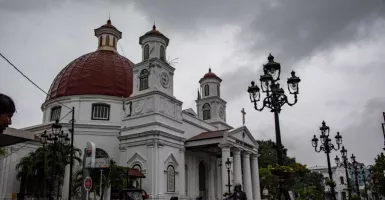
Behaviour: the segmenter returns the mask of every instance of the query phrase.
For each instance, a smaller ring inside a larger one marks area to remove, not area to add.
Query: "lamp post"
[[[228,177],[228,186],[227,184],[228,188],[228,192],[230,196],[231,193],[231,189],[230,178],[230,174],[231,162],[229,158],[227,158],[227,161],[225,163],[227,169]]]
[[[348,163],[347,150],[346,150],[343,145],[341,151],[342,160],[343,162],[341,163],[337,155],[335,159],[337,166],[343,166],[345,169],[345,174],[347,183],[348,191],[348,199],[351,200],[351,189],[349,177],[348,170]]]
[[[384,146],[383,150],[385,150],[385,112],[383,112],[384,123],[382,123],[382,127],[384,139]]]
[[[312,144],[315,149],[316,152],[318,153],[322,151],[326,152],[327,157],[328,169],[329,178],[332,182],[333,180],[331,167],[330,160],[330,154],[332,150],[339,150],[342,143],[342,136],[341,136],[338,131],[336,137],[335,135],[336,143],[338,148],[335,148],[334,144],[331,143],[331,139],[329,137],[330,133],[330,129],[323,120],[321,128],[320,129],[321,133],[320,138],[322,144],[320,146],[319,151],[317,148],[319,139],[314,134],[314,138],[312,140]],[[334,184],[330,184],[332,195],[334,200],[336,199],[335,194],[335,188]]]
[[[358,167],[359,163],[356,160],[356,158],[353,153],[351,157],[352,164],[354,171],[355,179],[355,183],[357,191],[357,195],[360,196],[359,184],[358,179]]]
[[[282,151],[282,146],[280,129],[279,122],[279,114],[281,110],[281,107],[285,104],[292,106],[297,103],[297,94],[299,94],[299,89],[298,85],[300,81],[300,78],[296,77],[294,71],[291,72],[291,77],[287,81],[288,86],[288,90],[290,94],[294,95],[294,102],[292,103],[289,102],[284,90],[280,87],[279,80],[280,80],[281,68],[280,63],[274,62],[274,57],[270,54],[268,57],[268,63],[263,66],[263,70],[264,74],[260,76],[261,88],[261,89],[257,86],[254,81],[251,82],[251,86],[248,87],[248,92],[250,96],[251,103],[253,103],[256,111],[262,111],[266,107],[270,109],[274,113],[275,123],[276,140],[277,150],[278,164],[281,165],[283,164]],[[263,99],[261,108],[258,108],[258,104],[257,104],[260,100],[260,94],[262,88],[262,93],[266,93],[266,97]]]
[[[53,193],[54,183],[56,179],[56,162],[57,162],[56,158],[57,150],[59,150],[61,154],[63,149],[61,148],[62,144],[64,146],[69,144],[70,138],[69,138],[67,133],[63,133],[65,132],[62,130],[62,126],[63,125],[59,124],[59,120],[56,120],[54,124],[51,125],[51,133],[47,133],[47,131],[43,131],[45,132],[41,135],[42,139],[41,142],[43,143],[43,147],[51,150],[52,148],[52,154],[51,159],[53,159],[52,170],[51,180],[53,181],[50,186],[50,194],[49,199],[54,199]]]

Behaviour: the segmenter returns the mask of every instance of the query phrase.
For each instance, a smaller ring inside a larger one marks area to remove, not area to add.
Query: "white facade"
[[[334,166],[333,168],[332,166],[332,174],[333,180],[336,184],[335,191],[337,200],[341,200],[348,199],[348,185],[345,170],[346,169],[342,167],[338,167]],[[309,168],[311,171],[321,173],[325,178],[329,178],[328,169],[327,167],[323,166],[317,166]],[[329,186],[325,186],[325,191],[331,191]]]
[[[220,96],[220,81],[216,78],[202,78],[200,82],[202,88],[206,84],[210,85],[211,93],[197,100],[197,115],[190,109],[182,110],[182,102],[175,97],[173,91],[175,69],[164,61],[165,52],[168,44],[168,39],[153,36],[141,39],[143,54],[145,54],[144,46],[148,44],[151,52],[148,58],[144,55],[141,63],[136,64],[133,70],[133,94],[128,98],[99,95],[85,95],[67,96],[47,101],[42,105],[43,117],[42,124],[24,129],[36,133],[40,133],[50,129],[52,110],[60,108],[60,118],[64,130],[68,130],[71,117],[70,110],[65,107],[75,108],[75,138],[74,143],[76,147],[83,150],[87,141],[94,142],[97,148],[102,148],[121,166],[135,167],[139,165],[142,172],[146,177],[142,181],[142,188],[150,195],[150,199],[169,199],[173,196],[177,196],[181,199],[194,199],[199,196],[212,200],[217,199],[223,199],[223,195],[227,190],[228,177],[225,162],[229,157],[232,163],[231,172],[231,186],[237,182],[241,183],[249,199],[260,200],[260,194],[258,163],[258,144],[245,126],[235,129],[226,123],[226,102]],[[9,166],[6,170],[2,170],[0,180],[0,199],[11,197],[12,193],[19,191],[19,184],[15,177],[16,174],[14,164],[30,151],[40,146],[36,143],[12,154],[5,159],[0,160],[0,166]],[[108,107],[108,117],[102,120],[93,118],[94,106],[100,104]],[[210,104],[209,119],[204,119],[202,107],[205,103]],[[162,45],[165,51],[159,54]]]

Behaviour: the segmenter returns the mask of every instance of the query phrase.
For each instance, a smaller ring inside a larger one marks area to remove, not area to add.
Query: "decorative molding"
[[[139,101],[134,102],[133,110],[135,114],[140,114],[142,112],[144,103],[142,99],[142,102],[141,100],[137,100]]]
[[[170,126],[162,123],[160,122],[150,122],[152,123],[148,123],[135,126],[126,127],[126,126],[121,129],[121,131],[125,131],[130,130],[142,128],[154,125],[155,126],[160,126],[171,130],[179,133],[184,134],[184,131]]]
[[[173,164],[173,166],[178,167],[179,165],[177,161],[172,153],[171,152],[167,158],[166,158],[164,162],[166,168],[169,164]]]
[[[139,162],[142,168],[145,166],[146,160],[146,159],[137,152],[127,161],[127,163],[131,168],[134,163],[135,162]]]

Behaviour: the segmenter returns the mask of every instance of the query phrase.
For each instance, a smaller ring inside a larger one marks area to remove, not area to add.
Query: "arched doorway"
[[[202,160],[199,164],[199,195],[204,198],[202,199],[207,199],[207,195],[206,178],[206,167]]]

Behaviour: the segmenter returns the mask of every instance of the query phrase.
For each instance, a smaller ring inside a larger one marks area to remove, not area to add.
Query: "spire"
[[[155,20],[152,28],[154,29],[152,30],[156,30]]]
[[[209,67],[209,71],[211,74],[211,67]]]
[[[197,100],[201,100],[201,96],[198,88],[198,95]]]

